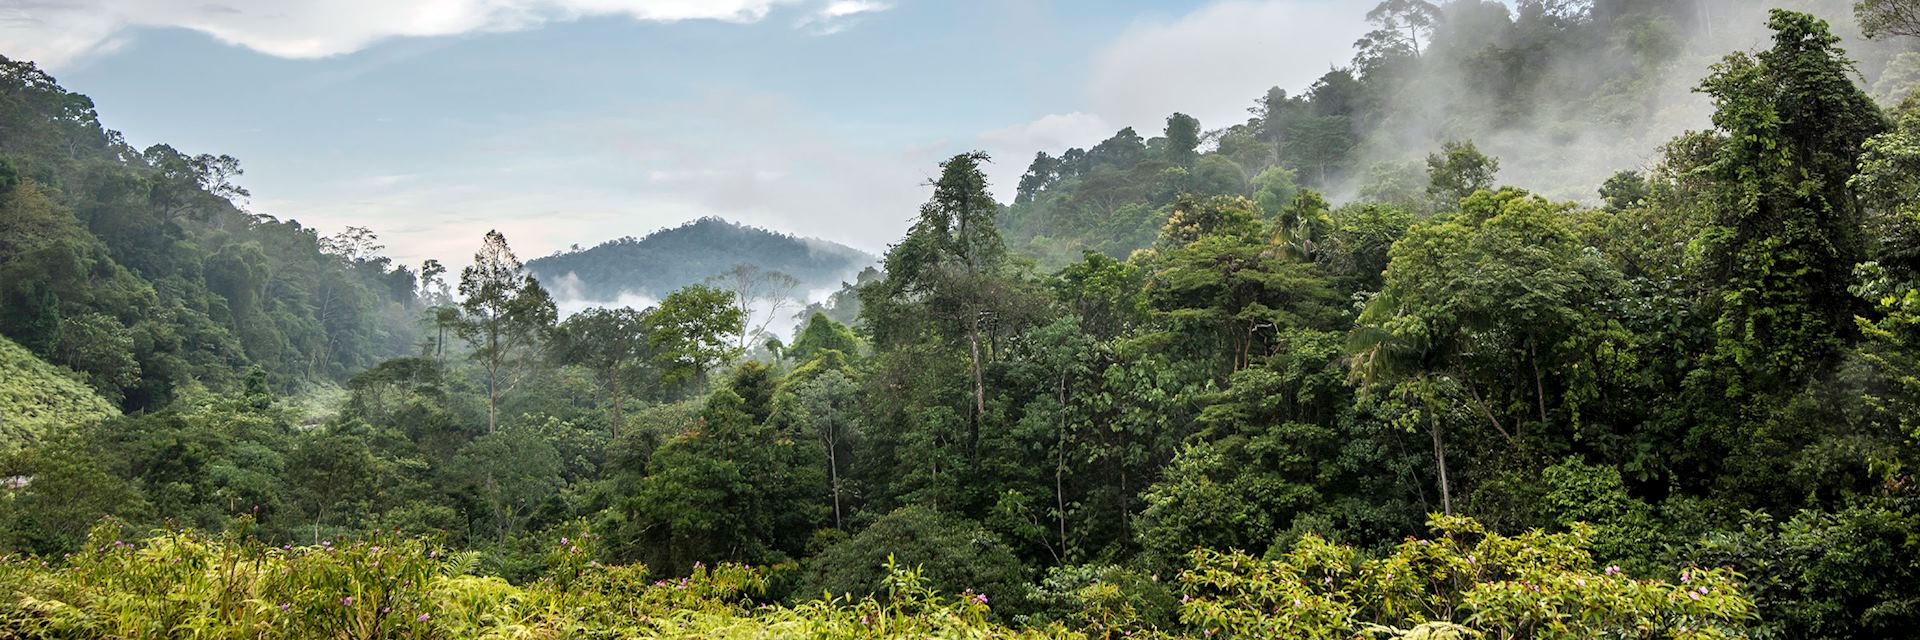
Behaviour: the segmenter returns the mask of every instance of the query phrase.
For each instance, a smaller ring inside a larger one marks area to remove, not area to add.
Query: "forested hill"
[[[78,371],[97,392],[130,411],[166,406],[182,387],[230,388],[252,375],[262,384],[289,390],[308,380],[339,378],[416,347],[416,274],[377,255],[376,239],[362,228],[328,238],[298,223],[236,207],[249,194],[233,182],[242,172],[234,157],[186,153],[163,144],[137,150],[100,122],[90,98],[65,90],[32,63],[0,57],[0,332],[46,361]]]
[[[1351,64],[1331,70],[1307,87],[1275,87],[1262,96],[1248,96],[1249,118],[1239,122],[1202,122],[1183,114],[1171,114],[1160,131],[1126,128],[1090,148],[1044,150],[1033,158],[1002,221],[1010,247],[1058,268],[1088,249],[1119,257],[1148,244],[1174,209],[1176,195],[1250,197],[1271,217],[1303,189],[1316,190],[1334,204],[1356,201],[1392,203],[1406,210],[1429,211],[1452,205],[1449,194],[1429,194],[1425,158],[1451,141],[1472,141],[1478,150],[1498,160],[1499,179],[1555,198],[1595,204],[1598,186],[1618,171],[1651,168],[1667,142],[1686,131],[1708,129],[1712,101],[1694,88],[1724,54],[1766,41],[1766,10],[1782,6],[1828,19],[1854,59],[1857,83],[1883,103],[1892,104],[1920,77],[1920,55],[1899,39],[1868,40],[1852,17],[1853,0],[1592,0],[1463,1],[1354,3],[1376,29],[1357,42]]]
[[[822,240],[794,236],[709,217],[649,234],[643,238],[625,237],[585,249],[578,248],[529,261],[526,267],[558,297],[611,302],[626,293],[659,298],[688,285],[701,283],[743,264],[768,272],[785,273],[801,282],[801,291],[834,288],[877,259],[873,256],[846,246]]]

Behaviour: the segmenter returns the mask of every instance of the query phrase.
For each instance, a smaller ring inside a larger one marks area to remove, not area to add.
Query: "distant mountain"
[[[561,252],[527,262],[527,267],[556,297],[608,301],[635,294],[656,299],[687,285],[701,283],[742,263],[783,273],[802,281],[802,291],[836,287],[876,260],[875,256],[837,243],[794,236],[708,217],[674,228],[657,231],[642,238],[625,237],[585,249]]]

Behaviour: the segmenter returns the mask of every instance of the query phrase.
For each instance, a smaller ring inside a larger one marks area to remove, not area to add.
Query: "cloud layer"
[[[204,33],[226,43],[285,58],[317,58],[353,52],[386,39],[522,30],[550,22],[602,16],[622,16],[641,21],[662,22],[709,20],[747,23],[761,20],[780,5],[816,4],[803,23],[818,32],[838,31],[851,16],[886,9],[885,3],[861,0],[835,0],[823,4],[806,0],[163,0],[70,0],[0,3],[0,43],[5,43],[7,54],[56,68],[95,54],[110,52],[123,44],[127,29],[139,27],[182,28]]]

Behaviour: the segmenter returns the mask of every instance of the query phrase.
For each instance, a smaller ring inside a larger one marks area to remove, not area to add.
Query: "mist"
[[[1499,183],[1530,189],[1556,199],[1594,203],[1598,185],[1617,171],[1647,169],[1660,160],[1662,146],[1682,133],[1711,127],[1712,102],[1694,89],[1728,53],[1769,47],[1768,10],[1782,8],[1811,13],[1827,21],[1857,64],[1859,85],[1889,103],[1902,94],[1919,59],[1905,43],[1865,40],[1853,17],[1851,0],[1786,0],[1764,3],[1735,0],[1677,0],[1669,11],[1673,21],[1607,24],[1604,37],[1589,37],[1570,48],[1534,49],[1550,35],[1528,33],[1516,20],[1519,9],[1501,3],[1471,0],[1444,4],[1444,18],[1423,55],[1410,69],[1385,71],[1399,75],[1379,122],[1355,124],[1361,142],[1344,179],[1327,187],[1340,199],[1350,198],[1369,178],[1369,168],[1417,162],[1449,140],[1472,140],[1483,152],[1500,159]],[[1543,59],[1546,67],[1525,73],[1533,86],[1498,87],[1516,76],[1496,65],[1532,63]],[[1622,2],[1596,1],[1591,21],[1625,20],[1606,11]],[[1509,57],[1494,60],[1489,52],[1508,52]]]

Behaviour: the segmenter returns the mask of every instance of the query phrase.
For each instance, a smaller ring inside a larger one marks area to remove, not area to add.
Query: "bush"
[[[975,522],[924,507],[912,506],[896,510],[852,537],[830,547],[811,562],[797,595],[804,598],[824,594],[858,597],[884,593],[890,577],[889,566],[916,567],[930,587],[948,593],[972,592],[996,599],[996,604],[1019,608],[1025,589],[1025,568],[1006,545]]]
[[[1311,535],[1280,559],[1266,562],[1238,552],[1197,551],[1189,556],[1195,568],[1182,576],[1186,595],[1181,618],[1210,636],[1344,640],[1385,634],[1392,637],[1494,637],[1512,640],[1575,638],[1741,638],[1754,616],[1754,603],[1742,592],[1739,575],[1725,569],[1683,568],[1678,583],[1629,578],[1615,566],[1595,572],[1589,551],[1591,528],[1580,524],[1571,533],[1551,534],[1537,531],[1515,537],[1503,537],[1464,517],[1436,516],[1432,521],[1434,540],[1410,539],[1385,558],[1364,559],[1351,547],[1333,545]]]

